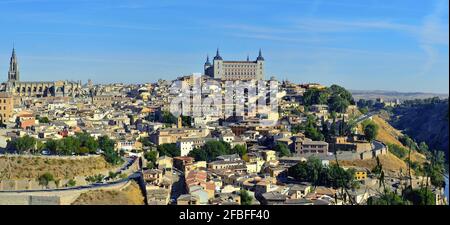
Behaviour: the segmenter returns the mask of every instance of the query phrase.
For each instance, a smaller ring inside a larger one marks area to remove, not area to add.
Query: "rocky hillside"
[[[449,110],[448,99],[446,100],[412,101],[395,108],[392,111],[390,122],[393,126],[414,139],[418,142],[425,141],[430,148],[444,151],[448,160],[449,150]]]
[[[398,139],[403,135],[401,131],[398,130],[393,127],[385,120],[385,116],[377,116],[373,116],[372,121],[379,127],[378,132],[376,139],[386,144],[394,144],[407,149]],[[391,175],[395,175],[402,171],[402,172],[406,172],[408,168],[405,158],[400,158],[390,152],[387,154],[379,157],[381,163],[387,174]],[[374,168],[376,164],[376,159],[370,159],[368,160],[363,160],[343,161],[340,163],[344,166],[353,166],[362,167],[370,169]],[[416,151],[412,151],[411,155],[411,159],[413,162],[417,162],[421,164],[426,161],[426,157]],[[362,127],[361,124],[358,128],[358,132],[362,132]]]
[[[373,117],[373,121],[377,126],[378,124],[379,130],[377,136],[377,140],[379,140],[386,144],[394,144],[406,149],[408,148],[402,144],[399,140],[400,137],[403,136],[402,132],[398,130],[391,126],[391,124],[387,122],[387,121],[380,116],[375,116]],[[411,154],[411,159],[413,162],[417,162],[422,163],[426,161],[426,156],[416,151],[412,151]]]
[[[404,173],[407,171],[408,167],[406,163],[405,162],[394,155],[392,153],[388,152],[388,154],[379,156],[380,162],[383,166],[383,168],[386,174],[390,176],[394,176],[398,175],[399,171]],[[370,170],[372,170],[377,164],[376,159],[368,159],[366,160],[351,160],[353,161],[345,160],[340,160],[339,162],[341,166],[350,166],[366,168]]]

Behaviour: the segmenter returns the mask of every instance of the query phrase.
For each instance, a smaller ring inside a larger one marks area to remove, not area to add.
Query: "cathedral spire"
[[[247,62],[251,60],[249,60],[249,55],[247,53]]]
[[[207,53],[206,63],[205,61],[205,66],[207,66],[211,65],[209,58],[209,56]]]
[[[17,59],[15,50],[14,43],[13,45],[12,54],[10,60],[10,65],[8,73],[8,81],[19,81],[19,71]]]
[[[215,55],[214,60],[223,60],[219,53],[219,48],[217,48],[216,53],[216,57]]]
[[[264,58],[263,58],[261,49],[259,49],[259,54],[257,58],[257,60],[262,61],[264,61]]]

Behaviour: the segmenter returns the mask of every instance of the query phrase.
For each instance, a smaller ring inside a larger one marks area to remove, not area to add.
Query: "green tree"
[[[404,200],[403,199],[402,197],[393,192],[389,191],[386,192],[378,196],[373,196],[368,199],[367,204],[370,205],[408,205],[408,202]]]
[[[118,152],[117,152],[113,149],[105,149],[103,155],[104,157],[107,162],[113,165],[117,165],[123,162],[123,161],[120,156]]]
[[[331,96],[329,100],[328,99],[329,110],[335,112],[344,113],[346,112],[348,107],[350,104],[350,102],[344,98],[339,95],[335,94]]]
[[[407,188],[404,192],[403,194],[407,200],[409,200],[414,205],[435,205],[435,194],[430,190],[424,187],[424,188],[415,189]]]
[[[45,146],[44,142],[43,142],[39,140],[37,140],[36,143],[35,152],[39,152],[43,150],[45,147]]]
[[[288,169],[288,175],[300,181],[308,181],[310,180],[309,175],[310,177],[309,170],[307,163],[302,161],[297,164],[293,166]]]
[[[162,113],[161,122],[171,124],[177,124],[177,117],[174,116],[174,115],[167,111],[165,111]]]
[[[54,154],[58,153],[57,152],[58,146],[58,141],[56,140],[51,139],[51,140],[46,141],[45,144],[45,148],[50,151]]]
[[[96,174],[98,175],[94,175],[86,177],[85,180],[90,183],[101,183],[105,178],[105,176],[101,174]]]
[[[241,205],[252,205],[253,201],[253,197],[248,193],[248,191],[242,189],[240,192],[241,201]]]
[[[151,163],[156,164],[157,157],[158,153],[157,151],[148,151],[144,154],[144,158],[149,162],[153,162]]]
[[[188,116],[184,116],[180,117],[182,118],[182,125],[185,127],[191,127],[191,124],[193,120],[192,121],[192,117]]]
[[[437,151],[435,150],[432,155],[430,160],[431,161],[424,164],[424,171],[431,181],[431,184],[437,187],[444,187],[445,185],[445,180],[444,176],[445,172],[445,156],[443,152],[441,151]]]
[[[362,107],[364,108],[360,108],[359,111],[363,114],[367,114],[369,112],[369,108],[367,107]]]
[[[420,142],[419,146],[419,150],[421,153],[425,153],[429,151],[429,149],[428,145],[424,142]]]
[[[303,131],[304,129],[304,127],[303,126],[299,124],[296,124],[291,127],[291,131],[293,134],[297,134]]]
[[[379,129],[377,125],[372,122],[368,123],[364,126],[364,134],[367,141],[372,142],[376,137],[378,133],[378,129]]]
[[[329,181],[332,187],[337,188],[351,188],[354,184],[353,182],[354,180],[355,169],[348,169],[346,170],[341,167],[340,167],[335,164],[333,164],[332,166],[331,164],[329,171],[330,177],[330,181]]]
[[[53,175],[51,173],[47,172],[38,177],[38,179],[39,185],[43,186],[48,187],[49,182],[50,182],[55,180]]]
[[[230,146],[228,143],[221,141],[209,141],[205,143],[205,145],[201,148],[207,153],[208,157],[208,161],[211,161],[218,157],[218,156],[230,154]]]
[[[193,157],[198,161],[207,161],[209,162],[214,160],[219,156],[224,155],[231,154],[231,148],[229,144],[223,141],[217,141],[213,140],[215,141],[209,141],[204,144],[201,148],[197,149],[195,149],[189,153],[189,156]]]
[[[247,150],[245,146],[241,145],[236,145],[233,149],[232,148],[230,153],[233,154],[239,154],[240,157],[241,155],[241,157],[245,155],[247,152]]]
[[[74,187],[76,185],[76,181],[72,179],[70,179],[67,183],[66,185],[69,187]]]
[[[329,91],[331,95],[335,95],[339,96],[343,99],[347,101],[351,104],[355,104],[355,102],[353,98],[351,93],[349,91],[342,87],[334,84],[328,88],[328,93]]]
[[[189,152],[188,156],[192,157],[196,160],[194,161],[207,161],[208,159],[208,155],[203,149],[199,148],[194,148],[193,150]]]
[[[165,156],[174,157],[182,155],[180,149],[175,145],[177,144],[172,143],[168,143],[166,144],[162,144],[158,146],[157,147],[157,151],[158,151],[160,156]]]
[[[290,156],[291,154],[291,153],[287,145],[286,144],[277,142],[275,145],[274,150],[274,151],[278,152],[279,156],[281,157],[286,156]]]
[[[79,139],[73,136],[69,136],[62,139],[61,138],[62,144],[62,151],[67,155],[79,152],[79,147],[80,149],[81,144]]]
[[[329,95],[327,91],[313,88],[311,88],[306,91],[303,96],[303,102],[305,106],[309,106],[317,104],[327,104],[328,97]]]
[[[354,179],[354,175],[355,171],[351,169],[346,170],[342,168],[335,164],[329,166],[323,166],[319,158],[314,157],[310,157],[306,162],[301,162],[293,166],[288,169],[288,175],[291,176],[297,180],[302,181],[310,182],[316,186],[322,185],[326,186],[330,186],[334,188],[349,188],[353,187],[355,183]]]
[[[138,140],[142,143],[142,145],[147,147],[152,146],[153,146],[153,143],[149,140],[150,139],[146,137],[142,137]]]
[[[406,149],[398,145],[394,144],[389,144],[387,145],[390,152],[399,158],[402,159],[405,157],[409,150]]]
[[[111,171],[109,171],[108,178],[112,180],[116,179],[118,177],[119,173],[117,172],[118,173]]]
[[[77,153],[83,155],[88,154],[90,152],[88,148],[84,146],[79,148]]]
[[[81,147],[85,147],[87,148],[89,153],[95,153],[99,147],[99,142],[93,137],[88,134],[89,133],[84,132],[82,133],[77,133],[76,138],[78,138],[79,142]]]
[[[8,142],[7,147],[8,149],[17,151],[19,153],[29,153],[35,150],[36,144],[37,142],[35,138],[28,135],[25,135],[25,136],[14,139],[13,140]]]
[[[98,138],[98,145],[100,149],[104,151],[109,150],[110,150],[114,149],[115,145],[115,141],[110,139],[108,136],[105,135]]]
[[[39,123],[48,123],[51,121],[47,118],[49,117],[41,117],[39,118],[38,119]]]
[[[156,168],[156,166],[154,162],[148,161],[146,165],[147,170],[148,169],[152,169]]]
[[[307,118],[304,129],[304,132],[305,136],[315,141],[323,141],[325,138],[323,134],[321,132],[317,124],[317,118],[311,115],[308,115]]]

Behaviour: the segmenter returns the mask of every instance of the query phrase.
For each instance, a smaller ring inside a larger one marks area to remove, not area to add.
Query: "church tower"
[[[257,66],[256,75],[257,79],[262,80],[264,80],[264,73],[265,75],[264,66],[264,60],[265,62],[263,55],[262,57],[262,52],[260,48],[259,53],[257,59],[256,58]]]
[[[220,56],[219,49],[217,49],[216,54],[216,55],[213,59],[213,73],[214,71],[213,78],[216,79],[220,79],[222,78],[224,74],[223,73],[223,58]]]
[[[15,51],[15,49],[13,46],[12,55],[10,59],[10,64],[8,74],[8,82],[11,81],[20,81],[19,70],[17,59]]]
[[[204,65],[204,74],[211,77],[215,76],[213,74],[213,68],[211,64],[209,59],[209,55],[207,55],[206,61]]]

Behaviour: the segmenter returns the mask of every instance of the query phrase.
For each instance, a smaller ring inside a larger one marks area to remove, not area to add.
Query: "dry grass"
[[[400,172],[406,173],[408,170],[407,164],[405,162],[389,152],[385,155],[383,155],[379,156],[380,162],[382,164],[384,171],[388,174],[392,175],[396,175]],[[339,161],[340,165],[343,166],[353,166],[365,168],[372,170],[376,165],[376,159],[369,159],[365,160],[355,160],[349,161],[345,160]]]
[[[376,138],[380,141],[386,144],[394,144],[406,148],[406,147],[397,139],[403,135],[400,131],[391,126],[386,120],[376,115],[371,120],[379,127],[378,134]],[[399,158],[392,154],[393,153],[388,152],[388,154],[379,157],[381,163],[386,172],[392,175],[397,174],[402,171],[403,173],[407,173],[408,167],[404,160]],[[344,166],[356,166],[371,169],[376,165],[376,159],[371,159],[369,160],[364,160],[344,161],[340,162]],[[416,151],[411,151],[411,161],[420,163],[421,164],[427,161],[425,155],[421,154]],[[361,125],[358,127],[358,131],[361,132],[363,127]]]
[[[132,182],[128,187],[120,191],[106,191],[102,190],[90,191],[82,194],[71,204],[76,205],[144,205],[144,198],[139,187],[137,183]]]
[[[398,130],[391,126],[386,120],[381,117],[377,115],[376,115],[372,117],[372,121],[379,127],[378,134],[376,138],[382,142],[386,144],[394,144],[402,147],[407,149],[407,147],[402,144],[399,140],[399,139],[403,134]],[[427,161],[425,156],[423,154],[419,153],[416,151],[412,151],[411,156],[411,161],[416,162],[422,164]],[[358,132],[362,132],[362,127],[361,124],[358,128]]]
[[[395,144],[400,146],[405,147],[398,139],[402,134],[402,133],[394,128],[387,122],[381,118],[377,116],[373,116],[373,122],[379,126],[379,130],[378,132],[377,139],[385,143]]]
[[[29,156],[0,156],[0,179],[34,179],[47,172],[51,173],[57,179],[71,179],[77,176],[83,176],[95,174],[96,172],[113,167],[105,161],[103,157],[88,157],[80,159],[56,158],[50,158],[35,156],[27,157]]]

